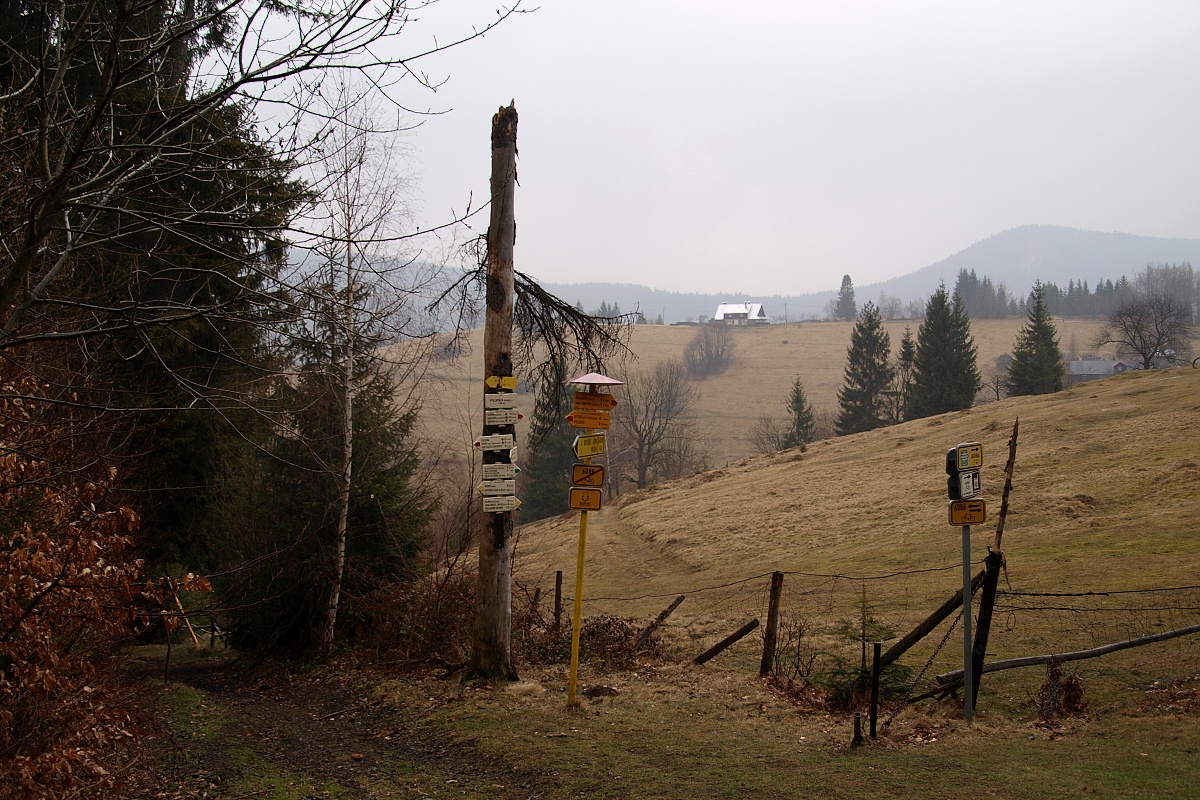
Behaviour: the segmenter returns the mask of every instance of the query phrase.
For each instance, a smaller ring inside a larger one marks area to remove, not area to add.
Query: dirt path
[[[368,676],[347,673],[317,677],[259,669],[249,672],[228,659],[204,659],[173,666],[169,686],[148,677],[141,679],[146,688],[145,713],[151,730],[144,738],[145,749],[158,764],[129,795],[144,798],[284,798],[493,797],[526,798],[542,796],[542,775],[483,757],[469,742],[453,744],[428,734],[413,711],[400,711],[359,689]]]

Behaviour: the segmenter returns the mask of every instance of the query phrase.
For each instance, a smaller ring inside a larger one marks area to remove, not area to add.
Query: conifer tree
[[[801,380],[798,376],[793,384],[787,400],[787,407],[789,416],[787,428],[780,442],[783,448],[802,447],[813,440],[814,430],[814,415],[803,388]]]
[[[1031,292],[1029,304],[1030,308],[1026,324],[1018,335],[1004,383],[1010,396],[1045,394],[1062,390],[1065,368],[1056,330],[1045,303],[1043,285],[1038,281]]]
[[[913,386],[913,374],[916,349],[915,341],[910,327],[906,326],[897,354],[892,387],[889,393],[891,423],[897,424],[909,418],[908,406]]]
[[[557,359],[548,371],[550,378],[541,383],[530,422],[529,444],[530,456],[524,471],[525,479],[522,491],[521,523],[525,523],[566,512],[574,457],[571,446],[576,431],[564,420],[568,409],[568,389],[563,382],[567,377],[565,364]]]
[[[842,388],[838,390],[839,410],[834,429],[839,436],[873,429],[887,425],[886,392],[893,379],[893,369],[890,363],[890,339],[882,324],[878,308],[869,300],[862,308],[852,332]]]
[[[925,317],[918,330],[913,372],[913,385],[908,408],[908,419],[916,419],[971,407],[981,384],[981,376],[977,366],[977,350],[970,332],[970,319],[960,298],[956,296],[951,300],[943,283],[926,304]]]
[[[857,311],[854,288],[851,278],[848,274],[843,276],[842,282],[837,297],[834,313],[834,319],[850,321],[856,318]]]

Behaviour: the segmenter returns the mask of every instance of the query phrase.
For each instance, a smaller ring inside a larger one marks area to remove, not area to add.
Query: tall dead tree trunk
[[[485,377],[505,377],[513,375],[512,332],[514,281],[515,208],[517,116],[514,104],[499,109],[492,121],[491,212],[487,237],[487,272],[484,344]],[[511,655],[511,540],[513,529],[512,511],[486,514],[485,529],[480,537],[478,594],[471,659],[468,672],[469,676],[496,680],[513,680],[517,678]],[[509,451],[484,451],[484,462],[509,460]],[[515,426],[485,426],[484,434],[515,434]],[[499,386],[485,387],[485,392],[502,390]]]

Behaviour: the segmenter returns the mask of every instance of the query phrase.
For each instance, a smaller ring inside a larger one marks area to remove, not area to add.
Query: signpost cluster
[[[986,502],[978,496],[982,494],[981,468],[983,461],[982,444],[975,442],[959,444],[949,449],[946,456],[946,468],[949,503],[948,508],[948,517],[950,525],[961,526],[963,558],[962,564],[963,578],[964,668],[964,716],[968,724],[972,723],[974,698],[972,666],[972,627],[971,606],[972,590],[970,525],[981,524],[986,520]]]
[[[577,687],[587,524],[588,511],[598,511],[602,506],[602,489],[605,479],[605,466],[591,464],[592,459],[606,454],[606,436],[604,432],[610,428],[612,408],[617,405],[617,399],[601,391],[601,387],[613,387],[624,382],[596,373],[588,373],[565,383],[588,387],[585,391],[575,390],[572,411],[565,416],[569,425],[582,431],[573,441],[572,448],[574,455],[583,462],[572,466],[572,484],[569,490],[568,508],[580,511],[580,521],[575,593],[572,626],[572,644],[568,691],[568,706],[574,707],[579,704],[576,694]]]
[[[492,391],[484,394],[485,434],[474,441],[474,447],[483,452],[482,483],[476,487],[483,498],[483,509],[485,513],[500,513],[516,511],[520,506],[520,501],[516,496],[516,477],[520,470],[513,461],[516,451],[515,433],[489,433],[499,428],[510,430],[523,415],[517,413],[515,392],[517,381],[514,376],[490,376],[485,379],[485,386]]]

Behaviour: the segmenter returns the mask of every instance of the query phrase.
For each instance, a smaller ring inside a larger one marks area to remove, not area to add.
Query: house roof
[[[751,319],[767,319],[761,303],[721,303],[718,307],[714,315],[713,319],[718,321],[723,320],[726,315],[746,315]]]
[[[1117,366],[1124,363],[1120,361],[1102,360],[1075,360],[1068,363],[1068,374],[1075,375],[1109,375],[1116,371]]]

